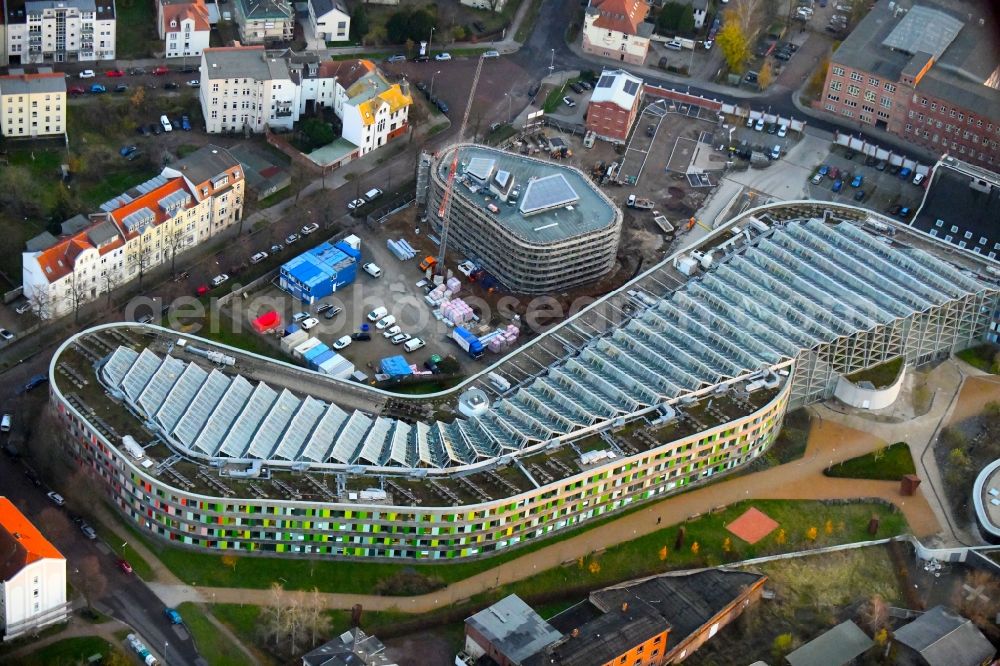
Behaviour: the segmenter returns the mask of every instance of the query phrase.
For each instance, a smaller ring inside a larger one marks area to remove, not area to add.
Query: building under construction
[[[622,223],[622,211],[577,169],[478,145],[460,144],[447,148],[435,155],[422,155],[418,163],[418,202],[426,207],[435,233],[444,238],[443,219],[438,214],[448,182],[448,175],[455,149],[459,151],[458,168],[451,197],[447,235],[448,249],[466,255],[492,275],[508,289],[516,293],[537,294],[558,292],[597,280],[609,272],[614,265]]]

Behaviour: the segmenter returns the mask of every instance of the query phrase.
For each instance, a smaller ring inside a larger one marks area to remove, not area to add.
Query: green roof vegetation
[[[903,365],[904,360],[901,356],[897,358],[869,367],[846,376],[848,380],[856,384],[865,381],[869,382],[877,389],[881,389],[891,385],[895,381],[899,374]]]
[[[824,470],[824,474],[831,477],[899,481],[904,475],[915,474],[915,466],[910,451],[906,442],[898,442],[889,446],[858,457],[852,458]]]
[[[1000,365],[995,365],[995,360],[1000,350],[994,345],[985,344],[966,349],[956,353],[956,356],[963,361],[982,371],[997,374],[1000,369]]]

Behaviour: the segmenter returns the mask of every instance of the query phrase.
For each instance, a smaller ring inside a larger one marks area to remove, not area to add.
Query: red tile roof
[[[144,208],[151,210],[155,214],[154,227],[165,221],[168,217],[160,208],[158,204],[160,200],[169,195],[182,190],[187,191],[184,179],[178,177],[171,180],[157,188],[110,212],[110,214],[127,240],[139,235],[137,231],[129,232],[123,225],[124,219],[131,214]],[[193,194],[192,201],[187,207],[195,205]]]
[[[335,68],[330,68],[331,75],[336,77],[340,86],[346,90],[364,76],[376,70],[374,63],[368,60],[345,60],[337,62]]]
[[[181,22],[186,19],[194,20],[194,29],[198,31],[206,31],[210,30],[209,16],[207,8],[202,0],[196,0],[192,2],[164,4],[162,9],[164,25],[164,32],[176,32],[181,30]],[[170,28],[171,20],[177,20],[177,28]]]
[[[72,272],[75,260],[83,250],[93,247],[86,235],[88,231],[84,230],[75,235],[62,240],[55,245],[39,253],[37,259],[43,273],[50,283],[56,282]]]
[[[14,505],[7,497],[0,497],[0,580],[9,581],[26,566],[39,560],[47,558],[65,560],[63,556]]]
[[[592,0],[591,5],[600,14],[593,24],[597,27],[632,35],[638,34],[638,27],[644,21],[649,9],[648,5],[642,0]]]

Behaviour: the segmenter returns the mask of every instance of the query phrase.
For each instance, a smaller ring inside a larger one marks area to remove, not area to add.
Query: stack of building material
[[[461,288],[461,281],[454,277],[447,278],[446,285],[447,289],[454,293],[458,293]]]
[[[442,315],[449,321],[457,325],[467,323],[473,319],[473,312],[471,307],[461,299],[455,299],[443,303],[441,306]]]
[[[497,353],[510,349],[516,341],[519,336],[519,328],[512,324],[503,329],[498,329],[484,339],[487,343],[487,348],[492,352]]]
[[[433,307],[437,307],[443,304],[449,299],[451,294],[444,284],[440,284],[425,296],[425,301]]]
[[[412,259],[416,256],[416,252],[406,244],[404,240],[396,241],[387,238],[386,243],[387,247],[394,256],[401,261],[404,261]]]
[[[302,330],[297,326],[293,325],[286,329],[286,335],[281,340],[281,346],[283,351],[287,354],[291,355],[296,346],[304,342],[310,337],[307,332]]]

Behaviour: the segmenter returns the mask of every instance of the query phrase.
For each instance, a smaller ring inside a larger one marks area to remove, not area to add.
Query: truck
[[[484,347],[478,338],[464,327],[456,326],[453,330],[450,336],[458,345],[462,349],[473,358],[480,358],[484,352]]]
[[[626,204],[629,208],[649,210],[654,207],[654,203],[652,200],[638,197],[633,194],[628,197]]]
[[[437,263],[436,258],[432,256],[428,256],[420,262],[419,267],[420,271],[425,271],[429,269],[434,267]]]

